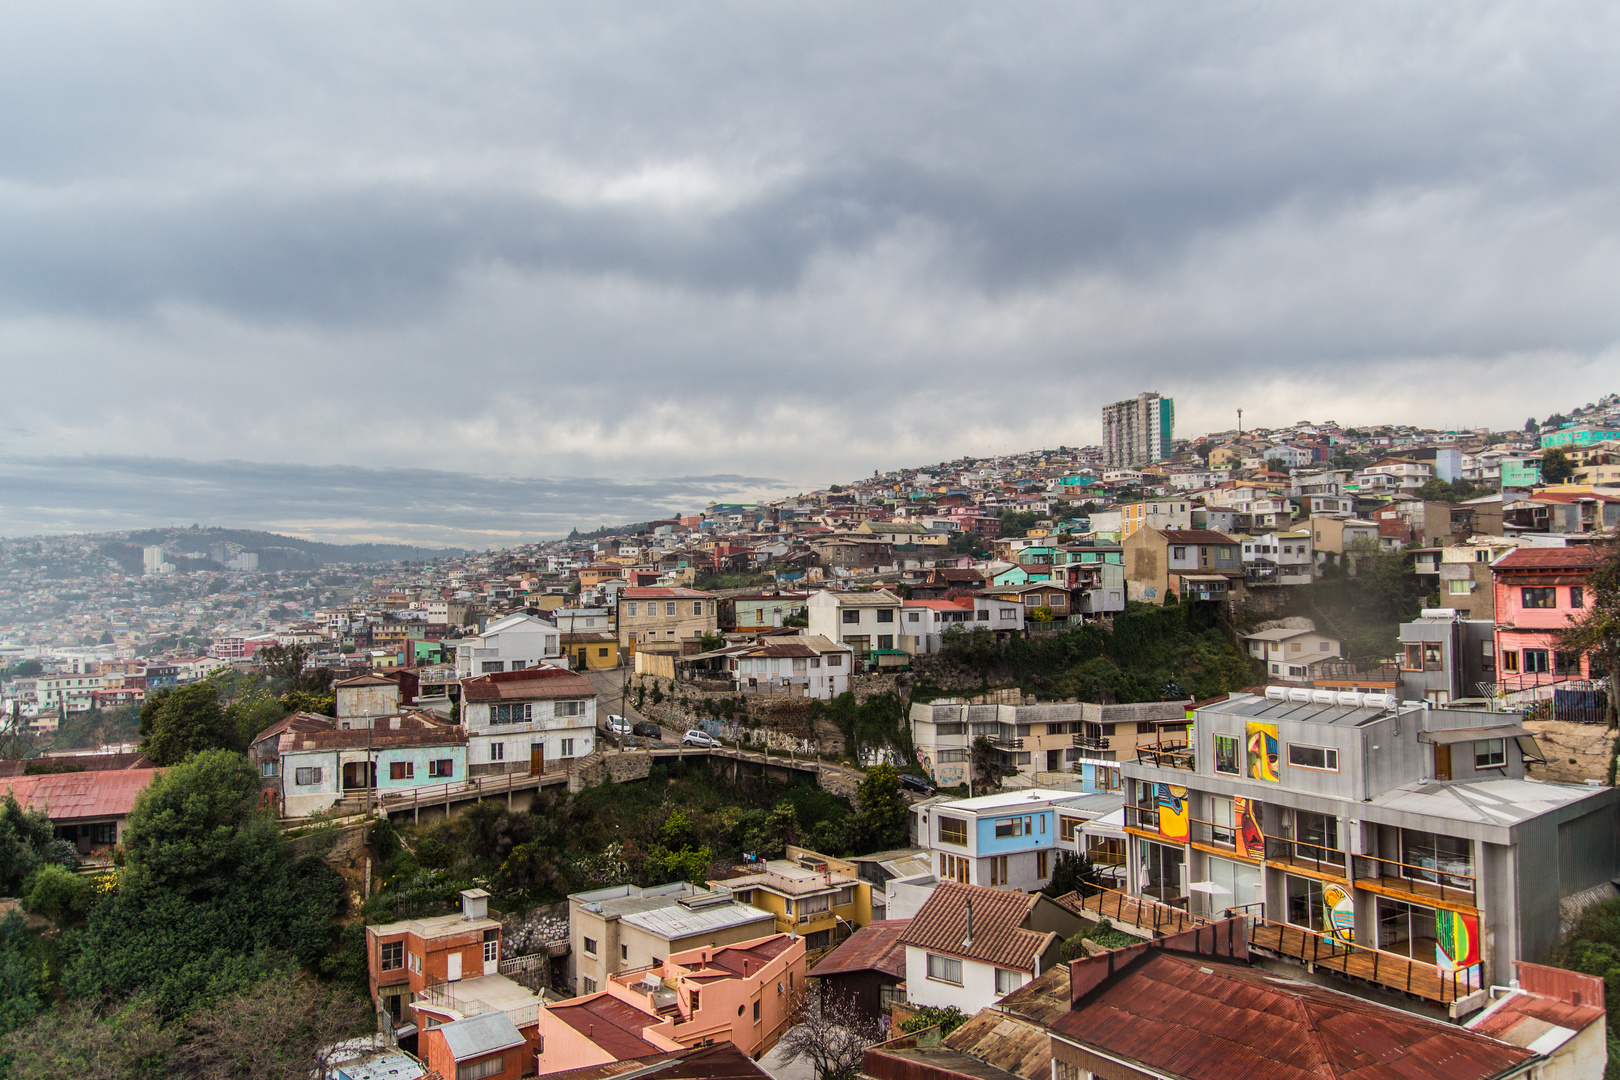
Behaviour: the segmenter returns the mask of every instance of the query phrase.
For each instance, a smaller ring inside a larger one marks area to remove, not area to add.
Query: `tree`
[[[0,1036],[27,1023],[47,1005],[49,986],[44,966],[31,955],[30,936],[20,912],[13,909],[0,919]],[[0,1075],[5,1075],[5,1051],[0,1047]]]
[[[12,1080],[60,1080],[63,1076],[86,1080],[130,1080],[171,1075],[167,1060],[176,1038],[161,1027],[159,1017],[149,1002],[136,1000],[102,1012],[89,1002],[68,1004],[41,1014],[33,1024],[0,1040],[0,1065],[8,1066],[4,1074]]]
[[[901,846],[906,842],[909,833],[907,805],[903,797],[898,773],[892,765],[884,763],[867,770],[857,789],[857,799],[860,806],[859,823],[863,841],[870,846],[870,850],[884,850]]]
[[[966,554],[976,556],[986,553],[987,549],[979,536],[973,530],[962,530],[951,533],[947,543],[947,550],[953,554]]]
[[[847,997],[833,993],[823,983],[814,989],[799,988],[791,1005],[788,1029],[777,1045],[785,1065],[803,1058],[814,1067],[818,1080],[855,1080],[860,1074],[866,1048],[882,1040],[882,1033],[875,1021],[869,1018]]]
[[[914,1014],[900,1025],[901,1032],[911,1033],[937,1027],[941,1036],[947,1036],[967,1021],[968,1016],[955,1006],[926,1006],[916,1009]]]
[[[322,986],[306,977],[283,973],[260,982],[246,993],[234,995],[210,1008],[199,1010],[188,1017],[186,1023],[190,1036],[179,1058],[199,1075],[214,1080],[306,1080],[314,1073],[323,1078],[329,1075],[329,1056],[336,1043],[363,1032],[374,1022],[371,1007],[350,991]]]
[[[1053,899],[1076,892],[1083,898],[1097,894],[1101,889],[1101,878],[1097,868],[1086,856],[1060,850],[1054,865],[1051,881],[1040,891]]]
[[[994,747],[988,736],[980,735],[974,740],[970,755],[970,766],[977,785],[999,787],[1003,778],[1016,774],[1017,770],[1002,763],[1001,752]]]
[[[1552,448],[1544,451],[1541,458],[1540,478],[1544,484],[1561,484],[1569,481],[1573,476],[1574,464],[1562,448]]]
[[[80,996],[145,994],[165,1017],[185,1013],[198,1003],[243,990],[270,974],[319,961],[335,936],[334,920],[347,892],[340,877],[315,856],[297,861],[272,817],[258,809],[260,783],[257,770],[240,754],[214,749],[197,754],[155,779],[136,801],[129,820],[125,863],[116,892],[91,908],[80,952],[66,970],[65,985]]]
[[[1524,433],[1534,435],[1539,431],[1539,422],[1533,417],[1529,417],[1525,422],[1523,429]]]
[[[1608,702],[1608,721],[1611,728],[1620,727],[1620,536],[1603,544],[1603,559],[1588,576],[1585,586],[1585,605],[1579,616],[1572,616],[1570,624],[1559,636],[1558,645],[1561,652],[1586,656],[1592,672],[1606,671],[1609,685]]]
[[[238,752],[245,750],[246,742],[234,724],[228,722],[220,703],[217,686],[207,681],[163,690],[148,698],[140,713],[141,750],[159,766],[167,767],[178,764],[194,754],[208,749],[227,749]]]
[[[0,799],[0,895],[17,895],[25,880],[44,864],[71,868],[77,865],[77,856],[72,844],[56,838],[54,827],[44,810],[25,810],[8,789]]]
[[[29,876],[24,888],[24,906],[32,913],[45,916],[62,926],[82,920],[91,907],[93,890],[90,879],[56,864],[45,864]]]

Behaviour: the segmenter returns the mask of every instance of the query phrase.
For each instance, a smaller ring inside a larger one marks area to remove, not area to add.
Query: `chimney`
[[[965,936],[963,940],[963,945],[971,945],[973,936],[973,926],[972,921],[973,913],[971,897],[968,897],[965,902],[966,908],[966,929]]]

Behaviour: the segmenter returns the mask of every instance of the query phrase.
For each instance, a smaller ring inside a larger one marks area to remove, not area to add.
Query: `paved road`
[[[625,690],[624,682],[629,668],[616,669],[588,671],[584,673],[592,683],[598,695],[597,702],[599,726],[605,727],[607,714],[616,714],[624,717],[634,724],[648,719],[634,707],[633,689]],[[660,726],[662,741],[679,741],[685,731]],[[624,695],[621,704],[621,691]]]

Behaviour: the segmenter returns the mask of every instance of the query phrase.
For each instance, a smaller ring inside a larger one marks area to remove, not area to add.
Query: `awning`
[[[1179,576],[1181,581],[1188,582],[1218,582],[1225,583],[1229,579],[1224,575],[1203,575],[1181,574]]]
[[[1425,741],[1440,745],[1445,745],[1489,739],[1529,737],[1528,731],[1519,724],[1474,728],[1450,729],[1420,733],[1420,741]]]

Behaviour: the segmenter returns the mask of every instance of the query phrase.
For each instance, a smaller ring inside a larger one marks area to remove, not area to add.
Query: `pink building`
[[[1516,548],[1494,563],[1495,634],[1500,684],[1510,694],[1591,676],[1587,657],[1567,654],[1557,650],[1557,633],[1583,612],[1591,599],[1586,581],[1603,556],[1599,549],[1586,545],[1551,548]]]
[[[751,1058],[758,1059],[775,1046],[792,1015],[796,995],[805,986],[806,948],[804,940],[787,933],[742,942],[681,952],[654,966],[611,976],[601,992],[544,1007],[540,1013],[538,1035],[539,1074],[544,1074],[642,1057],[660,1052],[729,1041]]]

